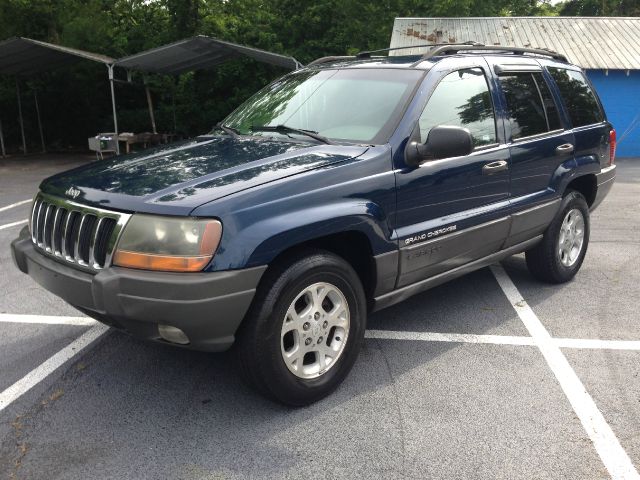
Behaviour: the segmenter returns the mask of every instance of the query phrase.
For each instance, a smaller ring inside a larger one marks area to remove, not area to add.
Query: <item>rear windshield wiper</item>
[[[335,144],[331,140],[323,136],[318,134],[318,132],[309,130],[295,128],[284,125],[270,126],[265,125],[261,126],[256,126],[254,125],[249,128],[254,131],[260,131],[284,133],[295,133],[307,136],[314,139],[326,144]]]
[[[229,135],[233,137],[237,137],[241,135],[239,131],[236,129],[232,127],[227,126],[221,123],[219,123],[215,125],[214,129],[218,129],[221,130]]]

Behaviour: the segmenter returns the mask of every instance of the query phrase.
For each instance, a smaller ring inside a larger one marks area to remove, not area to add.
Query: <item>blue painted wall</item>
[[[631,70],[628,77],[625,71],[610,70],[607,76],[603,70],[587,70],[587,75],[594,85],[603,104],[609,121],[613,124],[616,130],[618,142],[617,151],[617,157],[640,157],[640,70]]]

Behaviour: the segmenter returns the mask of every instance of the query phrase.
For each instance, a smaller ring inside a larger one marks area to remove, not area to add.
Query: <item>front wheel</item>
[[[589,240],[590,229],[588,204],[581,193],[574,191],[569,191],[563,198],[558,213],[547,229],[541,242],[532,249],[526,252],[526,263],[531,274],[537,279],[550,283],[563,283],[572,279],[580,268],[585,257]]]
[[[269,270],[262,281],[251,309],[239,333],[237,347],[243,376],[262,393],[288,405],[299,406],[314,402],[329,394],[343,381],[355,362],[364,336],[366,320],[366,305],[364,292],[358,275],[346,261],[331,253],[319,250],[307,250],[296,255]]]

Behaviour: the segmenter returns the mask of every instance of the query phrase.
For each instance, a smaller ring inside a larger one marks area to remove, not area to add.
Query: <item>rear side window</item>
[[[571,120],[574,127],[588,125],[600,122],[604,120],[604,116],[596,97],[583,74],[581,72],[559,68],[549,68],[550,73],[557,85],[566,105]]]
[[[500,82],[506,99],[507,115],[511,126],[512,138],[516,139],[541,134],[561,128],[558,110],[555,104],[550,91],[541,73],[511,73],[500,76]]]
[[[490,93],[484,72],[479,68],[471,68],[453,72],[444,77],[433,92],[419,120],[421,139],[422,143],[426,141],[430,130],[434,127],[444,125],[468,128],[474,140],[474,146],[482,146],[496,143],[496,131],[494,110]]]

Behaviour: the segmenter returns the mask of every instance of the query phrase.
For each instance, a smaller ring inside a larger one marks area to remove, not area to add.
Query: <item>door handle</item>
[[[483,175],[491,175],[501,171],[508,170],[508,162],[505,160],[498,160],[500,161],[495,161],[484,165],[482,169]]]
[[[561,154],[568,154],[573,153],[574,149],[574,145],[569,143],[564,144],[560,145],[556,148],[556,153]]]

